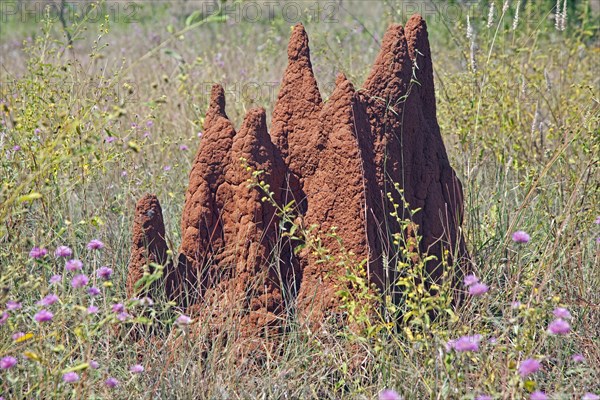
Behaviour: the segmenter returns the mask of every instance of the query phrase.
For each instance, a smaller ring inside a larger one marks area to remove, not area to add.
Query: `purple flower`
[[[108,387],[112,389],[119,385],[119,381],[115,378],[114,377],[110,377],[106,379],[105,384]]]
[[[165,171],[169,171],[171,170],[171,166],[167,166],[169,165],[163,167],[164,172]]]
[[[110,279],[111,275],[113,274],[113,270],[110,268],[106,266],[102,266],[104,267],[99,268],[97,272],[97,276],[100,278],[107,280]]]
[[[60,275],[54,275],[50,278],[49,282],[50,284],[54,284],[59,283],[62,281],[62,276]]]
[[[73,288],[80,288],[85,287],[88,283],[89,282],[89,278],[84,274],[77,274],[79,275],[75,275],[72,279],[71,284]]]
[[[390,389],[387,389],[380,392],[379,396],[379,400],[401,400],[401,396],[395,391]]]
[[[572,357],[572,361],[576,363],[584,362],[585,361],[585,357],[581,354],[574,354]]]
[[[118,320],[122,322],[128,319],[131,316],[126,312],[119,312],[116,317],[117,317]]]
[[[37,313],[35,314],[34,319],[38,322],[42,323],[43,322],[51,321],[53,317],[54,316],[52,312],[48,311],[49,310],[42,309]]]
[[[511,303],[511,308],[516,309],[520,308],[522,304],[520,301],[515,301]]]
[[[14,341],[15,341],[25,336],[25,333],[23,332],[17,332],[12,335],[13,342]]]
[[[22,304],[19,302],[11,300],[6,303],[6,309],[9,311],[13,311],[18,310],[22,308]]]
[[[465,275],[464,282],[465,286],[471,286],[475,284],[479,283],[479,278],[477,278],[474,274],[470,274],[466,276]]]
[[[175,321],[177,325],[181,326],[185,326],[189,325],[192,321],[193,320],[189,317],[185,315],[180,315]]]
[[[570,313],[567,309],[561,307],[557,307],[553,312],[553,315],[557,318],[569,319],[571,318],[571,314]]]
[[[149,120],[146,122],[146,126],[149,128],[153,126],[154,124],[155,123],[151,120]]]
[[[144,367],[142,365],[138,364],[137,364],[130,367],[130,372],[136,374],[142,373],[144,371]]]
[[[517,231],[512,234],[512,240],[517,243],[527,243],[530,241],[530,237],[526,232],[522,231]]]
[[[90,360],[92,361],[89,361],[90,368],[94,369],[98,369],[99,368],[99,364],[94,360]]]
[[[108,136],[104,139],[106,143],[111,143],[115,141],[116,139],[117,138],[112,136]]]
[[[104,247],[104,243],[97,239],[93,239],[86,245],[87,249],[92,250],[98,250],[103,248]]]
[[[594,222],[596,224],[600,224],[600,216],[596,217],[596,218]]]
[[[479,334],[471,336],[463,336],[458,339],[449,341],[447,345],[448,349],[453,349],[458,352],[477,351],[479,350],[479,343],[483,337]]]
[[[600,400],[600,396],[597,395],[593,393],[589,392],[586,392],[582,398],[582,400]]]
[[[125,311],[125,308],[123,304],[121,303],[115,303],[117,304],[113,304],[111,308],[114,313],[120,313]]]
[[[37,259],[45,257],[48,253],[48,252],[45,248],[33,247],[30,252],[29,255],[31,258]]]
[[[15,152],[16,152],[20,150],[21,150],[21,146],[17,145],[16,145],[11,149]]]
[[[60,246],[55,250],[55,254],[54,252],[56,258],[63,257],[71,257],[73,253],[71,249],[69,247],[65,246]]]
[[[87,309],[87,313],[90,314],[95,314],[99,311],[98,307],[94,306],[95,305],[90,305]]]
[[[183,144],[179,146],[179,150],[181,151],[185,151],[189,150],[189,147],[187,145]]]
[[[140,305],[150,307],[154,305],[154,304],[153,300],[149,297],[148,298],[147,296],[141,299],[140,300]]]
[[[536,372],[541,368],[541,364],[538,360],[532,359],[531,358],[523,361],[521,363],[518,369],[519,373],[521,377],[525,377],[531,374]]]
[[[4,313],[0,314],[0,326],[5,324],[8,319],[9,315],[7,312],[2,312]]]
[[[540,391],[534,391],[530,396],[530,400],[548,400],[548,397],[544,392]]]
[[[197,137],[200,138],[203,136],[203,132],[201,131],[197,133]]]
[[[67,261],[65,267],[66,270],[71,271],[81,270],[83,266],[83,264],[80,260],[74,259]]]
[[[62,380],[66,383],[73,383],[78,381],[79,379],[79,375],[75,372],[70,372],[63,374]]]
[[[486,285],[482,283],[478,283],[471,285],[469,288],[469,294],[475,296],[479,296],[489,291],[489,286]]]
[[[570,326],[568,322],[563,319],[559,318],[551,322],[548,327],[548,331],[550,334],[557,335],[565,335],[569,333],[570,331]]]
[[[5,356],[7,357],[3,357],[0,361],[0,369],[9,369],[13,367],[17,364],[17,360],[15,357],[9,356]]]
[[[90,296],[96,296],[101,294],[101,293],[100,289],[94,286],[93,286],[89,288],[87,292]]]
[[[475,400],[491,400],[493,399],[492,396],[484,394],[482,394],[475,397]]]
[[[48,307],[46,306],[50,306],[59,300],[59,297],[55,294],[48,294],[48,295],[38,302],[37,301],[37,305]]]

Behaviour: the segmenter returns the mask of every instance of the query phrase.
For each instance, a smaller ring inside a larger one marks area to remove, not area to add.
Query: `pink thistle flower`
[[[203,136],[203,132],[201,131],[197,133],[197,137],[200,138]]]
[[[48,295],[38,302],[37,301],[37,305],[43,306],[47,307],[50,306],[59,300],[59,297],[55,294],[48,294]]]
[[[7,356],[0,359],[0,369],[9,369],[13,367],[17,364],[17,360],[15,357],[9,356]]]
[[[6,312],[2,312],[4,313],[0,314],[0,326],[5,324],[9,317],[9,314]]]
[[[80,270],[83,268],[83,264],[80,260],[74,259],[67,261],[65,265],[65,269],[72,272],[75,271]]]
[[[73,253],[72,251],[69,247],[65,246],[59,246],[55,251],[54,255],[55,255],[56,258],[65,257],[71,257]]]
[[[117,304],[113,304],[111,308],[114,313],[120,313],[125,311],[125,308],[123,304],[121,303],[115,303]]]
[[[482,339],[482,335],[476,334],[478,335],[467,336],[463,336],[458,339],[448,342],[447,347],[454,350],[458,352],[477,351],[479,350],[479,344]]]
[[[89,288],[87,292],[90,296],[97,296],[101,294],[101,293],[100,289],[94,286],[93,286]]]
[[[600,216],[596,217],[596,218],[594,222],[596,224],[600,224]]]
[[[22,308],[22,304],[19,302],[11,300],[6,303],[6,309],[9,311],[14,311],[18,310]]]
[[[25,333],[23,332],[17,332],[12,335],[13,342],[14,341],[15,341],[25,336]]]
[[[179,150],[181,151],[185,151],[189,150],[189,147],[187,145],[183,144],[179,146]]]
[[[525,377],[531,374],[536,372],[541,368],[541,364],[538,360],[529,358],[521,362],[521,363],[518,369],[519,373],[521,377]]]
[[[593,393],[589,392],[586,392],[582,398],[582,400],[600,400],[600,396],[597,395]]]
[[[479,395],[474,399],[477,400],[493,400],[492,396],[484,394],[480,395]]]
[[[192,320],[191,318],[185,315],[180,315],[175,321],[178,326],[186,326],[190,324],[191,324]]]
[[[522,231],[517,231],[512,234],[512,240],[517,243],[527,243],[530,241],[530,237],[526,232]]]
[[[379,396],[379,400],[400,400],[402,399],[400,395],[395,391],[390,389],[387,389],[380,392]]]
[[[464,277],[464,285],[467,286],[471,286],[475,284],[479,283],[479,278],[477,278],[474,274],[470,274]]]
[[[104,248],[104,243],[97,239],[93,239],[88,243],[86,247],[90,250],[99,250],[103,248]]]
[[[576,363],[580,363],[585,361],[585,357],[581,354],[574,354],[572,357],[572,361]]]
[[[469,294],[475,296],[479,296],[484,294],[489,291],[489,286],[486,285],[482,283],[478,283],[471,285],[469,288]]]
[[[548,331],[550,334],[557,335],[565,335],[569,333],[570,331],[570,326],[568,322],[563,319],[559,318],[551,322],[548,327]]]
[[[130,367],[130,372],[134,374],[139,374],[143,372],[144,372],[144,368],[142,365],[138,364],[137,364]]]
[[[557,307],[553,312],[553,314],[556,318],[569,319],[571,318],[571,314],[570,313],[567,309],[561,307]]]
[[[75,275],[72,279],[71,284],[73,288],[80,288],[84,287],[88,284],[89,280],[89,278],[84,274],[78,274],[80,275]]]
[[[21,150],[21,146],[17,145],[13,146],[12,150],[15,152],[16,152]]]
[[[530,400],[548,400],[548,397],[544,392],[540,391],[534,391],[530,396]]]
[[[94,306],[95,305],[91,305],[86,309],[87,313],[91,315],[91,314],[95,314],[99,311],[98,307]]]
[[[122,322],[130,318],[130,315],[126,312],[121,312],[117,314],[116,318],[120,321]]]
[[[34,319],[39,323],[51,321],[53,317],[54,316],[52,312],[51,312],[47,310],[43,309],[37,313],[35,314]]]
[[[112,136],[109,136],[105,137],[104,141],[107,143],[113,143],[116,139],[116,137]]]
[[[63,374],[62,380],[66,383],[73,383],[79,381],[79,375],[75,372],[70,372]]]
[[[107,387],[111,388],[111,389],[116,387],[119,385],[119,381],[115,378],[114,377],[110,377],[106,379],[105,384]]]
[[[104,267],[99,268],[97,272],[97,276],[102,279],[106,280],[110,279],[111,275],[113,274],[113,270],[110,268],[106,266],[102,266]]]
[[[45,257],[48,253],[47,249],[44,248],[34,247],[30,250],[29,256],[34,259],[39,259]]]
[[[99,367],[99,363],[94,360],[90,360],[92,361],[89,361],[90,368],[94,369],[98,369]]]
[[[171,170],[171,166],[167,165],[168,166],[164,166],[163,169],[165,171],[169,171]]]
[[[62,276],[60,275],[54,275],[49,279],[49,283],[52,284],[56,284],[61,282],[62,280]]]

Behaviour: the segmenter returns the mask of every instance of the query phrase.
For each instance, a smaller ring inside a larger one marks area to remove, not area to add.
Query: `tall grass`
[[[0,158],[2,185],[0,192],[0,358],[17,365],[0,370],[0,396],[7,398],[374,398],[387,387],[410,399],[473,399],[485,393],[497,399],[520,399],[540,390],[557,399],[582,398],[587,392],[600,394],[600,313],[600,243],[600,171],[600,83],[597,73],[599,19],[591,2],[568,3],[564,30],[556,29],[557,5],[551,1],[495,2],[490,16],[490,3],[456,7],[463,12],[450,18],[446,3],[418,3],[420,11],[439,8],[428,17],[435,72],[438,118],[452,163],[462,180],[465,192],[465,233],[478,280],[490,288],[485,294],[469,296],[461,308],[447,314],[445,302],[434,294],[422,292],[410,305],[417,310],[428,301],[448,317],[427,322],[427,310],[398,328],[386,318],[367,318],[360,302],[372,295],[362,283],[360,266],[345,264],[348,281],[356,284],[354,294],[344,293],[346,309],[357,321],[368,322],[362,332],[326,327],[315,335],[292,318],[284,338],[261,363],[239,358],[229,342],[212,337],[208,326],[175,322],[183,311],[165,300],[125,299],[125,278],[135,200],[144,192],[156,192],[162,202],[170,247],[175,251],[180,241],[179,222],[192,156],[200,141],[210,82],[224,83],[230,116],[239,124],[246,109],[257,105],[272,109],[283,68],[290,22],[281,17],[237,22],[225,13],[211,18],[195,13],[199,3],[175,2],[142,6],[138,23],[125,24],[111,16],[94,20],[82,15],[65,26],[56,19],[22,22],[11,20],[0,37],[2,59],[0,98]],[[367,74],[387,22],[406,20],[407,5],[387,0],[376,5],[365,2],[338,3],[335,22],[304,18],[310,37],[315,71],[326,98],[340,69],[359,85]],[[559,318],[569,322],[571,331],[565,335],[549,333],[550,323]],[[418,289],[418,270],[410,270],[404,286],[407,297]],[[522,366],[527,358],[541,361],[541,370],[525,376]],[[134,342],[128,332],[148,323],[159,327],[152,336],[145,329]],[[72,258],[83,261],[82,271],[66,271],[65,262]],[[519,229],[531,235],[528,243],[515,243],[511,235]],[[71,257],[55,257],[54,250],[63,244],[73,249]],[[86,287],[73,287],[72,278],[83,273],[90,279]],[[39,322],[34,317],[43,309],[53,313],[52,320]],[[100,239],[105,247],[96,250],[86,248],[91,239]],[[37,304],[48,294],[57,294],[58,302]],[[97,275],[103,265],[113,269],[110,278]],[[235,332],[236,320],[230,320],[223,332]],[[65,382],[69,372],[76,372],[78,381]],[[138,363],[145,368],[140,374],[129,369]],[[29,254],[33,247],[49,249],[47,256],[40,251]],[[101,293],[93,296],[87,292],[92,285]]]

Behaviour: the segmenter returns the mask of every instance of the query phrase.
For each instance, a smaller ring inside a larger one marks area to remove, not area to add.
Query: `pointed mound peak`
[[[288,47],[288,57],[289,61],[294,61],[302,59],[310,61],[309,39],[304,27],[300,22],[294,26],[289,42]]]
[[[408,50],[404,29],[403,25],[394,24],[389,27],[384,36],[381,48],[379,53],[368,77],[364,85],[365,90],[372,96],[389,97],[399,97],[404,94],[405,89],[410,81],[412,70],[412,65]],[[397,93],[399,85],[402,93]]]
[[[254,108],[249,110],[246,115],[242,124],[240,131],[245,130],[261,131],[266,130],[267,126],[266,121],[266,114],[265,109],[261,107],[262,108]]]
[[[350,82],[344,73],[339,73],[336,78],[335,87],[334,91],[331,97],[335,97],[340,92],[347,94],[353,95],[355,91],[353,84]]]
[[[405,34],[411,59],[415,59],[416,57],[415,48],[422,54],[430,54],[430,48],[428,38],[427,26],[425,20],[418,14],[414,14],[407,23],[405,29]]]
[[[221,117],[228,118],[226,114],[225,109],[226,104],[225,95],[223,87],[219,84],[215,84],[212,86],[209,107],[206,114],[204,130],[210,129],[211,124],[216,118]]]

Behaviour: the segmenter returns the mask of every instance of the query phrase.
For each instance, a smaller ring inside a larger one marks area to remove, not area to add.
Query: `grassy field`
[[[101,3],[82,1],[61,2],[0,1],[0,398],[171,399],[393,399],[397,392],[406,399],[597,399],[600,394],[600,69],[600,10],[595,0],[569,1],[534,0],[447,2],[354,1],[228,2],[185,0]],[[168,242],[174,251],[180,243],[180,219],[191,162],[202,139],[203,118],[213,82],[225,86],[229,116],[238,127],[247,109],[262,105],[270,116],[286,64],[287,41],[293,24],[303,22],[309,35],[313,65],[324,99],[331,94],[336,74],[341,71],[359,88],[376,56],[386,27],[393,22],[403,23],[416,11],[427,19],[434,64],[439,123],[451,162],[465,187],[465,222],[463,228],[479,279],[491,288],[486,294],[470,297],[459,310],[436,309],[442,317],[429,322],[426,311],[400,326],[374,319],[363,333],[325,329],[318,335],[292,323],[276,352],[260,362],[238,359],[226,341],[211,341],[206,330],[175,322],[182,312],[173,304],[155,299],[154,304],[125,298],[125,285],[135,201],[146,192],[156,193],[162,203]],[[136,344],[125,333],[144,323],[162,327],[155,336],[144,334]],[[513,240],[515,231],[526,231],[530,240]]]

